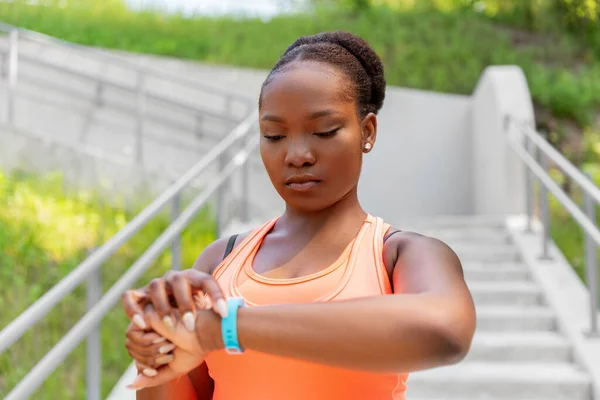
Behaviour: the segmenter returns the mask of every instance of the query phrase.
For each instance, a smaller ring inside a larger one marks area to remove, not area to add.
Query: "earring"
[[[372,147],[373,146],[369,143],[366,143],[364,146],[364,150],[366,151],[370,151]]]

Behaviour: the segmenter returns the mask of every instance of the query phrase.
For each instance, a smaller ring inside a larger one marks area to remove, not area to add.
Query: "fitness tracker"
[[[226,352],[230,354],[240,354],[245,351],[239,345],[237,329],[237,315],[239,307],[246,307],[243,298],[230,298],[226,300],[227,303],[228,313],[226,318],[222,318],[221,327],[222,336]]]

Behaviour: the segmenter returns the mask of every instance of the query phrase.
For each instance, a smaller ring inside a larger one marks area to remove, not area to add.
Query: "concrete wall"
[[[523,165],[507,143],[505,121],[507,114],[520,121],[529,123],[533,127],[535,120],[533,106],[526,79],[521,69],[515,66],[493,66],[485,69],[472,97],[472,118],[471,122],[473,159],[473,213],[493,215],[517,214],[525,212],[525,177]]]
[[[525,78],[517,66],[497,66],[485,70],[472,96],[453,95],[389,87],[385,104],[379,116],[379,135],[373,151],[365,157],[364,169],[359,186],[359,197],[368,211],[400,226],[406,221],[426,217],[475,214],[496,215],[521,212],[524,207],[523,184],[523,168],[506,144],[503,122],[506,113],[522,120],[533,121],[533,109]],[[96,87],[89,82],[70,79],[59,72],[40,69],[31,63],[23,62],[21,66],[20,91],[37,94],[52,103],[61,101],[68,107],[61,110],[20,98],[16,107],[16,123],[29,129],[46,131],[55,137],[74,142],[85,129],[87,143],[124,157],[131,157],[136,129],[135,118],[130,115],[118,115],[103,109],[95,109]],[[196,162],[230,127],[216,124],[213,134],[197,137],[191,129],[178,130],[166,128],[148,122],[145,126],[143,157],[147,169],[172,176],[180,174]],[[119,54],[131,62],[190,79],[199,84],[236,92],[248,99],[256,99],[266,72],[228,67],[209,66],[161,57]],[[84,71],[124,84],[130,83],[135,77],[122,75],[115,66],[109,67],[81,61],[87,58],[59,49],[30,44],[21,46],[23,54],[60,66],[71,65]],[[261,221],[283,211],[283,204],[271,186],[259,156],[254,155],[251,168],[250,199],[254,216]],[[13,167],[17,158],[21,164],[30,159],[33,165],[69,167],[83,164],[65,162],[64,155],[58,164],[48,161],[41,164],[41,159],[53,156],[41,148],[34,153],[26,149],[37,148],[37,144],[11,146],[12,151],[21,152],[19,157],[7,153],[9,146],[6,141],[0,154],[0,167]],[[147,80],[148,89],[167,96],[207,107],[217,105],[214,101],[165,81]],[[37,78],[44,78],[58,85],[82,93],[85,101],[58,94],[48,88],[42,89],[32,83]],[[122,181],[125,189],[129,178],[132,182],[141,179],[134,171],[122,174],[116,169],[106,168],[104,179]],[[154,103],[148,111],[152,115],[160,114],[192,127],[194,122]],[[102,96],[111,102],[131,106],[135,99],[106,89]],[[0,110],[4,111],[6,87],[0,83]],[[231,182],[232,195],[240,196],[239,183]],[[97,169],[98,162],[88,162],[90,169]],[[69,112],[70,107],[85,111]]]
[[[399,226],[405,221],[438,216],[472,214],[494,216],[523,213],[525,208],[524,168],[507,144],[504,121],[507,114],[521,121],[534,122],[533,107],[526,80],[520,68],[513,66],[493,66],[485,70],[472,96],[461,96],[394,88],[389,88],[384,106],[379,117],[379,134],[373,151],[365,157],[364,169],[359,188],[359,193],[362,203],[369,212],[378,215]]]
[[[470,97],[395,88],[388,88],[385,103],[379,117],[378,135],[373,151],[365,156],[363,172],[359,187],[359,195],[364,207],[370,212],[401,225],[402,221],[418,216],[470,214],[472,208]]]

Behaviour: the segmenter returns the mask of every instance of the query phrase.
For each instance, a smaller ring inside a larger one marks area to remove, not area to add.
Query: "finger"
[[[191,287],[183,273],[168,273],[165,277],[175,298],[176,303],[181,316],[182,321],[187,330],[191,332],[195,332],[195,306]]]
[[[157,375],[158,371],[155,369],[139,363],[136,360],[135,364],[138,371],[138,374],[142,374],[149,377],[153,377]]]
[[[135,353],[145,357],[156,357],[160,355],[167,354],[171,353],[176,347],[173,343],[167,341],[159,344],[155,344],[148,346],[140,345],[128,339],[126,339],[125,346],[129,352],[135,352]]]
[[[172,331],[175,329],[175,323],[171,311],[172,310],[167,291],[165,281],[162,277],[161,278],[153,279],[148,287],[148,296],[153,306],[163,323]]]
[[[159,344],[168,340],[154,331],[147,331],[143,330],[133,323],[129,325],[129,326],[126,332],[126,338],[137,344],[141,346],[150,346],[155,344]],[[150,322],[149,318],[146,316],[149,324]]]
[[[149,368],[156,369],[163,365],[166,365],[174,360],[174,355],[172,354],[145,355],[133,351],[128,350],[129,354],[132,358],[136,362]]]
[[[181,373],[173,370],[169,365],[165,365],[157,370],[157,374],[153,377],[149,377],[142,374],[139,374],[130,385],[127,386],[129,389],[136,390],[158,386],[166,383],[182,375]]]
[[[188,282],[191,286],[193,290],[201,290],[209,296],[215,311],[224,318],[227,316],[227,305],[221,288],[215,279],[210,275],[194,269],[189,269],[184,272]]]
[[[167,327],[163,322],[157,312],[154,308],[152,304],[147,304],[144,308],[144,312],[145,316],[149,322],[151,329],[159,335],[166,338],[169,342],[173,342],[176,337],[176,326],[173,331]],[[173,310],[178,313],[177,309]]]
[[[138,289],[128,290],[123,293],[121,301],[125,311],[130,320],[134,322],[136,325],[142,329],[147,329],[149,325],[147,320],[144,318],[144,314],[142,309],[145,301],[147,301],[146,294],[144,290]]]

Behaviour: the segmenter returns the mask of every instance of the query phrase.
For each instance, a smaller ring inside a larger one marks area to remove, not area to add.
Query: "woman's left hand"
[[[148,304],[143,308],[152,330],[165,339],[174,346],[170,355],[164,355],[157,351],[153,354],[139,352],[135,347],[127,346],[130,354],[136,361],[138,369],[149,368],[155,371],[150,374],[139,374],[129,388],[138,390],[144,388],[157,386],[188,373],[202,363],[207,354],[222,347],[220,336],[220,318],[211,310],[198,310],[195,322],[196,330],[191,332],[185,327],[178,311],[174,312],[175,318],[173,328],[166,326],[152,305]],[[129,337],[136,336],[136,329],[129,330]],[[144,335],[143,331],[139,330],[139,334]],[[166,360],[160,361],[161,357]]]
[[[189,357],[190,353],[196,354],[199,349],[194,347],[197,343],[198,335],[204,340],[205,347],[215,348],[217,340],[211,332],[198,332],[197,325],[199,316],[201,321],[220,318],[211,311],[201,311],[211,307],[204,297],[206,293],[215,312],[223,316],[228,312],[223,294],[218,284],[211,275],[192,269],[178,272],[169,270],[162,278],[154,279],[146,288],[131,290],[124,293],[122,301],[126,313],[134,323],[128,328],[126,345],[139,370],[149,377],[156,376],[151,382],[146,380],[144,386],[155,386],[162,383],[163,376],[175,377],[175,373],[180,373],[188,368],[197,366],[198,362]],[[147,343],[150,334],[147,329],[151,329],[158,335],[177,346],[165,355],[160,353],[161,347],[153,343]],[[140,373],[133,386],[137,387],[143,377]],[[189,332],[187,336],[177,331],[183,327]],[[220,338],[220,331],[216,333]],[[173,370],[165,375],[169,369]]]

